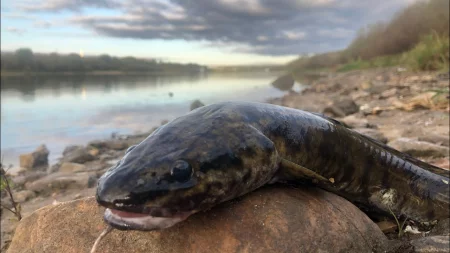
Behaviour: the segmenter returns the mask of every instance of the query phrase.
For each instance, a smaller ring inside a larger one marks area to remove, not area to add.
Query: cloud
[[[318,35],[328,38],[346,38],[354,36],[355,32],[356,31],[348,29],[337,27],[339,28],[329,29],[322,29],[318,31],[317,32]]]
[[[287,31],[286,31],[283,31],[283,35],[289,40],[300,40],[305,38],[306,37],[306,33],[304,32]]]
[[[38,28],[42,28],[47,29],[51,27],[52,25],[51,23],[47,21],[39,20],[40,21],[35,21],[34,23],[34,27]]]
[[[234,51],[267,55],[290,55],[314,52],[315,53],[340,49],[348,45],[358,29],[369,23],[377,22],[381,17],[388,19],[394,12],[404,7],[414,0],[394,0],[384,3],[373,1],[345,0],[280,0],[276,1],[264,0],[137,0],[123,1],[91,0],[47,0],[41,4],[27,5],[21,4],[21,8],[30,11],[53,11],[70,10],[78,12],[70,20],[71,24],[78,25],[103,36],[123,38],[146,39],[181,40],[205,42],[209,46],[213,45],[217,47],[232,48]],[[114,14],[104,14],[88,15],[82,11],[94,8],[112,9]]]
[[[36,18],[32,16],[21,13],[9,13],[7,14],[2,14],[2,18],[12,19],[25,20],[35,20]]]
[[[11,33],[19,35],[21,35],[25,32],[27,31],[25,29],[21,29],[16,27],[7,27],[6,30]]]
[[[87,7],[100,8],[109,8],[107,9],[113,8],[120,7],[120,3],[115,1],[103,0],[47,0],[45,1],[38,1],[40,2],[32,1],[22,1],[16,5],[21,9],[27,11],[56,11],[67,10],[78,11],[82,9]]]

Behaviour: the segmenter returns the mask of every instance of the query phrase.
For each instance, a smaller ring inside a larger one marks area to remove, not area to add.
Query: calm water
[[[277,77],[276,73],[249,73],[245,74],[214,74],[190,76],[57,76],[35,77],[1,77],[1,152],[4,158],[4,163],[18,165],[18,156],[22,153],[30,152],[41,144],[46,144],[50,151],[50,159],[53,163],[61,154],[65,146],[76,144],[84,144],[93,139],[107,138],[114,132],[125,134],[144,132],[158,125],[164,120],[171,120],[188,112],[190,104],[194,99],[199,99],[206,104],[223,101],[235,100],[263,102],[270,98],[282,96],[285,92],[276,89],[269,84]],[[301,89],[300,85],[296,84],[295,90]],[[168,96],[169,92],[174,93],[173,97]]]

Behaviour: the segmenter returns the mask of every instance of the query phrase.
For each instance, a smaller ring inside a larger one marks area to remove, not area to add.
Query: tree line
[[[74,53],[66,55],[54,53],[47,54],[37,53],[33,53],[31,49],[26,48],[22,48],[12,52],[1,52],[1,71],[8,71],[41,72],[77,72],[100,71],[146,72],[199,72],[206,67],[196,64],[188,64],[170,63],[148,59],[140,59],[133,57],[115,57],[107,55],[81,57],[80,55]]]

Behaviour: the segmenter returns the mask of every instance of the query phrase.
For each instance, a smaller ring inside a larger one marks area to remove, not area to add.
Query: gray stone
[[[93,157],[97,157],[98,156],[100,152],[99,149],[95,148],[92,148],[88,150],[88,153],[92,155]]]
[[[100,150],[110,149],[115,150],[123,150],[127,149],[130,145],[126,140],[113,139],[111,140],[97,140],[89,142],[88,146],[94,147]]]
[[[82,173],[74,173],[58,172],[49,175],[33,182],[25,184],[26,189],[39,193],[43,195],[47,195],[55,191],[59,191],[69,189],[81,189],[88,188],[89,178],[91,174],[86,172]]]
[[[358,118],[354,115],[350,115],[342,118],[340,118],[337,120],[343,123],[347,126],[351,128],[368,128],[370,124],[369,124],[367,119],[363,118]]]
[[[5,171],[7,176],[14,177],[23,175],[27,173],[33,172],[35,171],[29,171],[28,169],[21,167],[15,167],[11,166],[7,168],[3,168],[7,171]]]
[[[21,187],[25,185],[25,183],[30,182],[32,182],[47,175],[47,173],[42,171],[31,171],[22,175],[18,176],[12,178],[12,181],[16,188],[17,187]]]
[[[388,140],[381,132],[374,129],[366,128],[356,128],[352,130],[367,136],[378,141],[382,143],[387,143]]]
[[[92,140],[94,141],[90,141],[87,145],[89,147],[93,147],[101,150],[102,149],[106,148],[106,141],[104,140]]]
[[[444,157],[449,155],[449,148],[427,142],[414,140],[415,139],[403,138],[399,138],[395,140],[388,143],[388,145],[400,151],[412,155],[410,156],[423,157]]]
[[[13,197],[15,201],[20,203],[24,202],[28,200],[36,197],[36,195],[34,191],[27,190],[24,190],[17,192],[13,194]]]
[[[274,82],[273,80],[272,85],[278,89],[285,91],[291,90],[295,82],[295,81],[293,78],[292,74],[287,74],[277,78]]]
[[[95,187],[97,183],[98,179],[98,176],[95,174],[91,175],[90,175],[88,179],[87,186],[89,188]]]
[[[45,145],[40,145],[34,152],[20,155],[19,159],[20,161],[20,167],[26,168],[27,169],[46,169],[48,166],[48,159],[49,151]]]
[[[59,171],[62,172],[79,172],[86,171],[87,169],[85,165],[77,163],[64,162],[59,168]]]
[[[196,100],[192,102],[190,106],[190,109],[191,111],[198,108],[205,106],[200,100]]]
[[[432,229],[430,232],[430,235],[435,235],[450,236],[450,219],[446,219],[439,221]]]
[[[386,90],[381,93],[380,96],[381,99],[385,99],[391,97],[393,97],[397,95],[397,89],[395,88],[391,88],[393,89]]]
[[[81,163],[80,164],[84,163],[88,161],[92,161],[96,158],[90,154],[87,149],[81,146],[76,146],[78,147],[71,147],[68,151],[66,147],[65,153],[62,159],[62,162]]]
[[[449,145],[450,139],[448,135],[444,135],[438,134],[429,133],[429,134],[422,136],[418,137],[419,142],[420,141],[424,141],[444,146],[449,147]]]
[[[323,113],[325,114],[329,114],[334,117],[344,117],[351,114],[355,113],[359,111],[359,108],[353,100],[349,99],[342,99],[340,100],[334,101],[331,105],[324,108]]]
[[[68,146],[64,149],[62,155],[63,153],[63,156],[68,154],[73,151],[80,148],[83,148],[83,146],[75,145],[70,145]]]
[[[409,243],[414,247],[414,253],[446,253],[450,252],[450,237],[448,236],[428,236],[430,237],[426,237],[418,239],[413,240]]]
[[[61,162],[58,162],[54,164],[48,168],[47,173],[49,174],[59,171],[60,165],[61,167]]]
[[[117,150],[124,150],[128,148],[129,146],[128,142],[119,140],[111,140],[113,141],[109,141],[106,143],[106,147],[110,149]]]

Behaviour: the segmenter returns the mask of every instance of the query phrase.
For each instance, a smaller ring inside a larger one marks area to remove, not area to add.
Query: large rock
[[[352,130],[364,135],[365,135],[382,143],[387,143],[388,140],[387,139],[380,131],[374,129],[366,128],[356,128]]]
[[[73,163],[65,162],[64,164],[63,162],[59,168],[59,171],[62,172],[79,172],[86,171],[87,169],[87,167],[85,165],[77,163]]]
[[[239,200],[230,201],[208,211],[196,214],[167,230],[147,232],[114,230],[100,242],[98,252],[168,252],[225,252],[384,252],[387,240],[378,227],[363,213],[358,208],[339,196],[317,189],[301,189],[274,185],[259,190],[247,195]],[[20,252],[88,252],[96,239],[105,227],[102,219],[104,208],[98,206],[96,200],[92,197],[45,207],[24,218],[18,226],[8,253]]]
[[[32,182],[47,175],[47,173],[42,171],[31,171],[22,175],[16,176],[12,178],[13,183],[15,187],[22,187],[25,183],[30,182]]]
[[[439,134],[429,133],[429,134],[422,136],[418,137],[419,142],[420,141],[424,141],[432,143],[439,145],[450,147],[450,139],[448,135],[443,135]]]
[[[201,101],[197,99],[198,100],[193,101],[190,106],[190,109],[191,111],[198,108],[205,106]]]
[[[410,156],[425,157],[444,157],[449,155],[449,148],[427,142],[414,140],[415,139],[403,138],[399,138],[395,140],[388,143],[388,145],[400,151],[412,155]]]
[[[82,146],[76,145],[70,145],[66,147],[63,151],[62,155],[64,156],[77,149],[82,148]]]
[[[21,203],[33,198],[37,196],[36,195],[35,192],[28,190],[24,190],[14,193],[13,197],[15,201]]]
[[[130,143],[126,140],[112,139],[110,140],[99,140],[91,141],[88,145],[88,146],[97,148],[98,149],[102,150],[106,149],[119,150],[123,150],[127,149],[130,145]]]
[[[334,117],[344,117],[351,114],[355,113],[359,111],[359,107],[358,106],[352,99],[344,98],[344,99],[333,101],[330,105],[325,108],[324,107],[323,113],[326,114],[330,115]]]
[[[450,236],[450,218],[448,219],[446,219],[439,221],[439,223],[430,231],[429,235],[439,235]]]
[[[274,82],[273,80],[272,85],[278,89],[285,91],[287,91],[292,89],[295,82],[294,78],[293,78],[292,74],[287,74],[277,78]]]
[[[62,162],[81,163],[79,164],[85,163],[85,162],[94,160],[95,158],[91,153],[90,155],[89,150],[81,146],[69,146],[64,150],[63,155]]]
[[[431,236],[422,238],[414,240],[410,242],[411,244],[414,248],[414,253],[446,253],[450,252],[450,237],[448,236]]]
[[[343,118],[339,118],[338,120],[346,125],[351,128],[377,128],[377,126],[369,123],[367,119],[363,118],[358,118],[354,115],[350,115]]]
[[[48,159],[49,151],[45,145],[40,145],[34,152],[26,154],[22,154],[19,158],[20,166],[21,167],[28,169],[34,169],[41,168],[46,169],[48,166]]]
[[[46,176],[35,181],[30,183],[25,184],[26,189],[45,195],[47,195],[55,191],[59,191],[69,189],[83,189],[93,185],[88,184],[91,179],[89,179],[93,176],[89,173],[74,173],[58,172]]]

